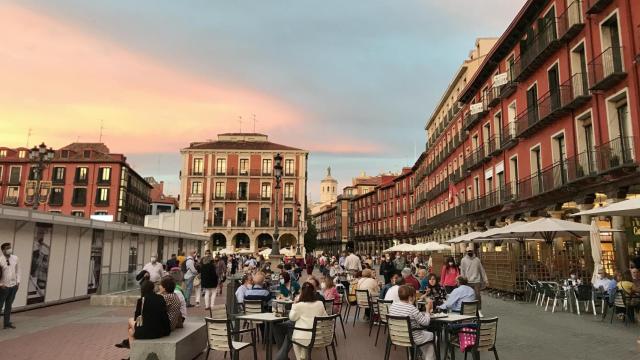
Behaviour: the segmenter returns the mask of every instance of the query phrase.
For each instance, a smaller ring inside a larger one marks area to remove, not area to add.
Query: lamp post
[[[296,242],[296,255],[300,255],[300,245],[301,223],[301,215],[302,211],[301,209],[301,205],[298,201],[296,204],[297,210],[296,208],[297,218],[297,228],[298,232]]]
[[[45,144],[41,143],[40,145],[36,147],[34,146],[29,152],[29,157],[30,161],[34,164],[33,169],[34,175],[34,179],[36,182],[35,188],[33,209],[37,210],[39,206],[40,197],[42,176],[44,170],[49,163],[53,160],[54,154],[54,150],[51,148],[47,148]]]
[[[282,176],[282,157],[280,153],[277,153],[274,157],[274,165],[275,191],[275,221],[272,247],[271,258],[280,258],[279,233],[279,212],[278,207],[279,197],[280,183]]]

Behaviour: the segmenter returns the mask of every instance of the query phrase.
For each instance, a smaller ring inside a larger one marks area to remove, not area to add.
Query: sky
[[[210,0],[2,0],[0,6],[0,146],[32,146],[43,141],[55,148],[77,141],[106,143],[112,152],[123,153],[139,174],[165,181],[166,192],[176,194],[179,190],[180,149],[195,141],[214,139],[218,133],[241,131],[267,133],[271,141],[309,150],[309,194],[312,200],[319,198],[319,183],[329,165],[341,188],[362,172],[373,175],[385,171],[398,172],[404,166],[411,166],[425,146],[424,124],[457,69],[473,47],[476,37],[500,36],[526,0],[353,0],[349,1],[271,0],[236,1]]]

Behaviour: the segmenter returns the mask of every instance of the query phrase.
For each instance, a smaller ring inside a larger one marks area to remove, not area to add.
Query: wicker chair
[[[334,359],[338,360],[335,347],[335,321],[339,314],[335,314],[324,317],[315,317],[313,327],[310,329],[305,329],[294,327],[294,331],[298,331],[311,332],[311,339],[298,339],[292,338],[292,344],[297,345],[306,350],[307,354],[307,360],[311,360],[311,353],[314,348],[324,348],[328,360],[330,359],[329,352],[329,347],[332,348]]]
[[[377,324],[378,326],[375,343],[374,346],[377,346],[379,336],[380,328],[384,326],[385,332],[386,334],[387,321],[387,317],[389,310],[390,304],[394,301],[390,300],[385,300],[379,299],[374,305],[375,312],[378,316]]]
[[[390,356],[391,346],[402,347],[406,348],[407,355],[407,359],[415,358],[416,360],[419,348],[428,344],[433,344],[435,349],[435,335],[431,340],[419,344],[415,342],[411,325],[410,317],[406,316],[397,316],[387,315],[386,318],[387,322],[388,334],[387,342],[385,350],[385,355],[384,359],[388,360]],[[435,354],[437,359],[440,360],[440,354],[436,350]]]
[[[367,290],[356,290],[356,309],[354,315],[353,322],[353,326],[355,326],[356,319],[358,319],[362,309],[369,309],[370,311],[369,321],[371,329],[373,317],[371,313],[372,304],[370,295]]]
[[[207,353],[205,359],[208,359],[211,350],[218,351],[223,351],[225,354],[230,351],[232,360],[242,350],[251,347],[253,348],[253,352],[254,360],[257,360],[256,337],[256,332],[254,328],[237,331],[232,331],[232,322],[228,319],[219,319],[205,318],[207,329],[207,341],[208,339]],[[239,335],[249,333],[252,341],[250,343],[246,342],[234,341],[233,336]]]

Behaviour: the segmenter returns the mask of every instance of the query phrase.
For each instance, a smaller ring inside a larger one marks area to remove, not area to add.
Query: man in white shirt
[[[387,290],[385,295],[384,300],[388,301],[390,300],[394,302],[395,303],[400,301],[399,292],[398,294],[400,286],[405,285],[405,283],[404,279],[400,276],[396,277],[395,276],[395,281],[394,285]]]
[[[352,250],[349,250],[349,254],[345,259],[344,264],[345,270],[353,272],[360,271],[362,270],[362,267],[360,259],[357,255],[354,254]]]
[[[148,263],[142,268],[149,273],[149,280],[153,283],[159,283],[163,276],[163,267],[161,263],[157,261],[156,255],[152,255],[149,263]]]
[[[2,254],[0,257],[0,268],[2,276],[0,278],[0,310],[4,310],[4,320],[3,324],[4,329],[15,329],[15,327],[10,320],[12,305],[19,287],[20,279],[20,270],[18,262],[18,257],[12,254],[12,247],[10,243],[3,243],[0,247]]]
[[[195,267],[195,262],[196,250],[192,250],[190,257],[189,255],[186,260],[186,272],[184,275],[185,287],[186,287],[185,291],[185,295],[186,307],[194,307],[190,302],[193,289],[193,282],[195,277],[198,273]]]

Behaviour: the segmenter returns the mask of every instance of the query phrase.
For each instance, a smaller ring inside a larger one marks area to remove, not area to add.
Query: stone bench
[[[133,360],[191,360],[195,358],[203,352],[207,345],[207,334],[205,322],[186,321],[183,328],[176,329],[168,336],[157,339],[141,340],[136,340],[131,344],[130,359]]]

